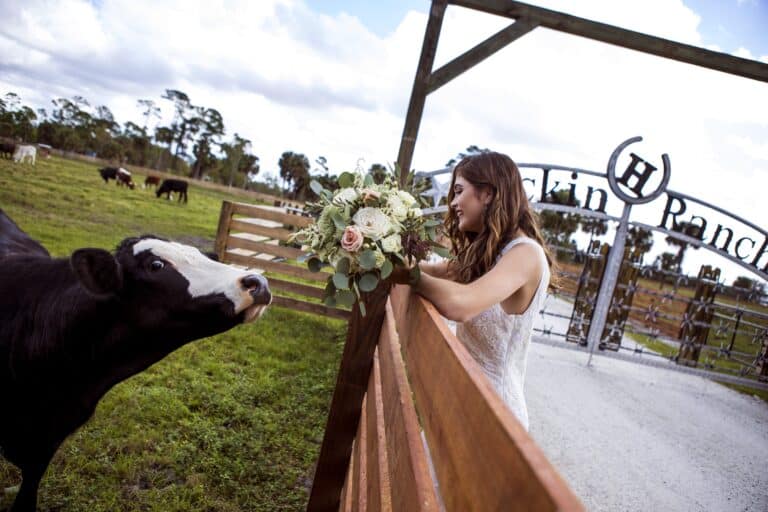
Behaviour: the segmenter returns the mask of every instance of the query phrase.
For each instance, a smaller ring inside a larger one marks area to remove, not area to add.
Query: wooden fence
[[[303,254],[300,249],[286,244],[290,235],[295,231],[311,223],[312,219],[297,214],[287,213],[285,208],[271,207],[224,201],[221,210],[215,245],[215,250],[220,261],[250,268],[263,270],[273,292],[273,304],[288,307],[296,310],[344,319],[350,318],[350,312],[342,309],[327,307],[321,303],[325,284],[329,274],[325,272],[312,272],[296,260]]]
[[[580,502],[494,390],[490,382],[432,305],[405,286],[394,286],[388,297],[356,430],[343,482],[334,482],[325,475],[337,471],[338,460],[328,465],[326,457],[330,452],[341,452],[343,442],[335,432],[326,432],[308,510],[379,511],[475,511],[567,511],[584,510]],[[337,404],[335,395],[327,428],[344,428],[333,420],[335,409],[349,404]]]
[[[311,512],[324,511],[416,512],[423,511],[574,511],[584,508],[498,395],[482,371],[431,304],[404,286],[389,287],[388,282],[365,296],[367,312],[364,318],[356,305],[351,312],[327,307],[319,303],[323,289],[317,285],[326,281],[329,273],[312,273],[296,261],[302,250],[284,245],[293,230],[309,225],[311,219],[269,207],[223,202],[215,249],[221,261],[264,270],[275,292],[273,303],[301,311],[351,319],[307,510]]]

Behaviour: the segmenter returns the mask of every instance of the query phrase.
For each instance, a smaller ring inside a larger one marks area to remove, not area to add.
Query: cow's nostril
[[[261,275],[255,274],[251,274],[242,278],[241,282],[243,287],[248,290],[257,290],[264,287],[265,283],[265,279]]]

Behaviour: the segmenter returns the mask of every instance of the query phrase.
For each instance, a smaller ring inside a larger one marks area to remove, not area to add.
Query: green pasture
[[[115,387],[104,397],[91,420],[65,442],[50,466],[40,489],[39,511],[277,511],[302,510],[306,504],[312,471],[319,449],[347,324],[272,306],[259,321],[186,346],[144,372]],[[243,199],[190,185],[188,205],[155,198],[154,192],[103,184],[95,165],[52,158],[39,160],[35,168],[0,159],[0,208],[55,256],[67,256],[74,249],[87,246],[113,249],[122,238],[151,232],[205,249],[212,249],[222,199]],[[0,511],[10,506],[12,495],[2,491],[21,482],[18,470],[0,458]]]

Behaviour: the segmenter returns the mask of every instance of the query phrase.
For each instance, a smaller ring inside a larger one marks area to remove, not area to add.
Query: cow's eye
[[[153,260],[150,265],[150,267],[152,271],[156,271],[160,270],[165,267],[164,266],[164,262],[160,260]]]

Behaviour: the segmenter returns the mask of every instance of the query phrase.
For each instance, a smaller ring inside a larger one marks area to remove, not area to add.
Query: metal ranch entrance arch
[[[768,231],[714,205],[666,188],[672,168],[667,154],[647,160],[627,148],[642,139],[635,137],[620,144],[611,156],[606,173],[539,164],[520,164],[520,169],[540,169],[538,178],[529,175],[523,180],[530,189],[541,190],[529,196],[535,208],[582,215],[617,223],[612,244],[593,244],[579,256],[587,262],[574,277],[578,287],[566,298],[574,302],[568,332],[558,334],[589,349],[590,359],[595,347],[619,350],[624,329],[674,347],[677,353],[670,357],[682,367],[697,367],[696,372],[723,371],[716,379],[768,389],[768,313],[764,309],[746,307],[737,294],[735,303],[714,300],[716,295],[735,296],[720,281],[720,269],[704,266],[694,278],[675,271],[663,276],[662,270],[642,265],[625,246],[629,229],[659,232],[697,248],[702,247],[746,269],[764,283],[768,278]],[[727,55],[509,0],[433,0],[398,155],[399,168],[410,169],[426,96],[523,35],[539,26],[763,82],[768,82],[768,64]],[[444,13],[449,4],[515,19],[514,23],[438,69],[432,70]],[[666,202],[658,222],[653,225],[629,220],[631,207],[648,203],[664,195]],[[612,195],[599,187],[589,187],[582,207],[575,202],[576,178],[583,175],[606,177]],[[554,171],[571,175],[566,204],[548,200]],[[622,200],[621,215],[608,215],[605,206],[610,197]],[[646,278],[662,283],[657,292],[638,282]],[[728,361],[724,369],[711,362],[723,354]],[[450,172],[451,168],[417,174],[430,177]],[[707,224],[707,212],[725,220]],[[695,225],[695,234],[679,229],[680,225]],[[677,293],[679,286],[687,287],[692,297]],[[668,281],[674,282],[674,291],[662,290]],[[761,302],[755,299],[755,288],[746,302]],[[617,160],[622,153],[625,161],[617,169]],[[713,339],[720,344],[719,348],[712,346]]]

